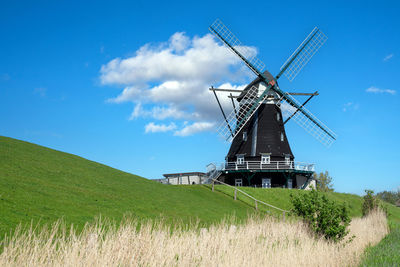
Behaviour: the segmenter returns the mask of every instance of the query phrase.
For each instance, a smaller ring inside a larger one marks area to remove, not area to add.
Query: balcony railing
[[[222,164],[221,169],[224,170],[295,170],[310,171],[314,171],[314,164],[305,163],[301,162],[287,161],[271,161],[268,163],[264,163],[260,161],[246,161],[242,162],[227,162]]]

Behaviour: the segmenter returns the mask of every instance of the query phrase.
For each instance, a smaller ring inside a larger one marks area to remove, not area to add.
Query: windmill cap
[[[261,78],[257,77],[245,87],[243,91],[239,96],[237,100],[240,102],[244,96],[251,87],[256,85],[262,81]],[[275,79],[269,71],[265,70],[263,73],[270,81],[275,80]]]

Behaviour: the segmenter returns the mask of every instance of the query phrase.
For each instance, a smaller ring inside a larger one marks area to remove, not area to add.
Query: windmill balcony
[[[271,161],[268,163],[264,163],[260,161],[244,161],[243,163],[233,162],[227,162],[222,165],[222,170],[291,170],[310,171],[314,171],[314,164],[305,163],[301,162],[289,161]]]

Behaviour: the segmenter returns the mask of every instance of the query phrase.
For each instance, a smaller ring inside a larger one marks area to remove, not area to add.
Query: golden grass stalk
[[[320,239],[316,239],[310,234],[306,225],[297,221],[290,221],[284,222],[268,217],[262,219],[250,218],[245,224],[236,226],[226,222],[204,229],[182,230],[176,229],[172,230],[160,224],[156,225],[149,223],[142,225],[138,231],[138,223],[132,220],[124,222],[118,227],[101,223],[86,226],[79,234],[72,230],[67,232],[58,222],[50,229],[43,229],[38,233],[32,230],[26,231],[17,230],[12,237],[4,240],[4,249],[0,257],[0,266],[209,266],[353,266],[358,264],[361,255],[366,247],[378,243],[388,232],[386,217],[382,212],[377,211],[364,218],[354,218],[350,226],[350,236],[355,235],[354,240],[349,243],[343,242],[339,244]]]

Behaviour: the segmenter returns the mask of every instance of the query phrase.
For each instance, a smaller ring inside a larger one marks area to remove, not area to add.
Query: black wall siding
[[[257,111],[257,116],[253,116],[233,140],[226,159],[229,162],[236,162],[238,154],[244,155],[244,161],[261,161],[261,154],[270,154],[270,161],[284,161],[288,155],[291,161],[295,159],[290,147],[283,122],[281,108],[274,103],[262,103]],[[287,179],[292,179],[293,187],[300,187],[297,184],[296,175],[304,176],[306,178],[310,178],[313,172],[305,173],[292,169],[293,166],[279,165],[288,171],[276,170],[231,170],[227,171],[220,176],[219,180],[235,186],[235,179],[242,179],[243,186],[255,186],[260,187],[262,183],[262,178],[271,178],[272,187],[286,187]],[[246,87],[237,100],[240,103],[247,91],[253,86],[258,86],[261,81],[261,78],[257,78]],[[252,156],[252,150],[253,138],[256,139],[256,153]],[[271,80],[275,78],[267,71],[263,73]],[[243,132],[247,132],[247,139],[243,140]],[[258,131],[253,135],[256,127]],[[281,141],[281,134],[283,134],[283,141]],[[257,119],[257,127],[254,126]]]
[[[282,119],[282,115],[279,107],[274,104],[261,104],[258,111],[258,120],[257,139],[256,158],[251,157],[252,133],[254,129],[254,118],[250,120],[234,139],[232,142],[230,149],[227,156],[229,161],[235,161],[238,154],[245,154],[245,160],[261,160],[261,153],[271,153],[271,160],[283,161],[285,159],[285,155],[290,155],[291,160],[295,159],[289,145]],[[247,130],[247,141],[243,141],[243,132]],[[284,141],[281,141],[281,133],[283,133]],[[279,113],[280,121],[277,120],[277,113]]]

